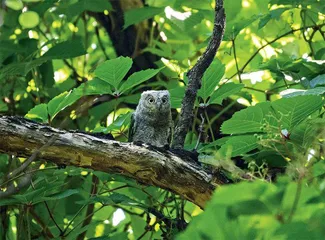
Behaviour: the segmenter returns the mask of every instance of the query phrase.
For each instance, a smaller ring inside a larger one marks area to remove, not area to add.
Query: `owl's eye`
[[[154,103],[154,99],[153,98],[149,98],[148,101],[150,103]]]
[[[165,103],[163,104],[167,103],[167,98],[162,98],[162,103]]]

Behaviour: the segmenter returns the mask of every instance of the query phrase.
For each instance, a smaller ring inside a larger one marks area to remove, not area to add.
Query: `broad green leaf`
[[[114,122],[109,125],[109,126],[105,128],[101,127],[94,129],[94,132],[102,132],[107,133],[113,130],[120,130],[122,126],[127,126],[129,123],[131,118],[132,112],[129,112],[125,114],[120,114],[115,120]]]
[[[288,129],[289,131],[297,125],[306,119],[308,116],[321,108],[323,104],[322,98],[319,96],[315,96],[310,95],[306,96],[300,96],[289,98],[285,98],[272,102],[272,106],[275,110],[284,128]]]
[[[224,36],[224,40],[229,41],[230,41],[236,38],[240,31],[248,26],[258,19],[260,18],[260,16],[254,15],[248,18],[243,18],[237,19],[228,23],[227,24],[227,25]]]
[[[57,44],[47,51],[42,57],[45,58],[43,57],[50,59],[61,59],[72,58],[80,56],[86,54],[87,52],[83,44],[81,39],[77,38],[79,39],[70,40],[63,42]]]
[[[64,92],[52,99],[48,104],[48,112],[52,120],[56,115],[56,114],[66,108],[66,107],[71,105],[77,101],[82,95],[80,92],[75,89],[68,92]]]
[[[325,173],[325,161],[323,160],[322,160],[318,162],[313,165],[312,168],[313,175],[314,177],[318,177],[324,175]]]
[[[200,89],[198,92],[198,96],[202,97],[205,102],[206,102],[208,97],[214,92],[214,90],[223,76],[225,72],[225,65],[221,63],[218,59],[215,59],[211,64],[204,74],[202,78],[202,84]]]
[[[66,190],[62,192],[56,193],[49,196],[44,197],[42,200],[48,201],[49,200],[58,200],[63,199],[77,193],[78,193],[80,192],[76,189],[69,189],[67,190]]]
[[[234,136],[230,137],[224,145],[220,148],[219,153],[223,155],[224,156],[229,156],[233,157],[241,155],[246,153],[258,147],[258,138],[252,135],[237,135],[239,136]]]
[[[39,23],[40,20],[39,17],[38,13],[33,11],[28,11],[20,14],[19,18],[19,22],[22,27],[27,28],[32,28],[36,27]]]
[[[155,47],[147,47],[142,51],[145,52],[150,52],[159,56],[168,58],[172,58],[172,48],[169,44],[155,40],[153,40],[154,46]]]
[[[286,11],[290,9],[291,8],[276,8],[278,9],[271,10],[269,14],[265,15],[264,17],[260,19],[258,27],[259,27],[259,29],[263,28],[271,19],[274,19],[279,20],[280,16]]]
[[[173,108],[180,108],[181,106],[182,100],[185,93],[185,87],[179,87],[181,86],[174,88],[170,90],[169,89],[170,94],[171,106]]]
[[[313,88],[320,85],[325,85],[325,74],[321,74],[323,75],[319,75],[311,80],[310,82],[310,86]]]
[[[164,10],[164,8],[148,7],[143,7],[141,8],[137,8],[129,10],[124,13],[124,24],[123,29],[125,29],[131,25],[138,23],[151,18],[158,14],[162,13]]]
[[[106,61],[97,67],[95,71],[96,76],[112,85],[115,89],[116,91],[118,88],[120,83],[131,67],[132,65],[132,59],[128,57],[120,57],[115,59]]]
[[[236,184],[226,185],[219,188],[214,194],[212,198],[207,205],[203,213],[193,219],[185,231],[178,235],[177,238],[182,240],[191,239],[243,239],[247,240],[252,239],[258,235],[259,233],[262,237],[264,228],[269,228],[269,226],[277,223],[277,221],[267,207],[261,198],[265,196],[267,192],[278,190],[272,185],[262,181],[256,181],[251,183],[243,182]],[[242,206],[240,209],[237,205]]]
[[[148,70],[144,70],[137,72],[133,73],[126,81],[122,83],[123,84],[119,87],[119,91],[121,94],[126,91],[148,80],[157,74],[161,69],[146,69]]]
[[[252,106],[238,112],[236,112],[230,120],[226,121],[222,124],[221,129],[222,133],[227,134],[240,134],[244,133],[263,132],[263,124],[266,123],[266,119],[267,115],[271,114],[271,106],[270,102],[265,102],[255,105],[257,106]]]
[[[95,79],[90,80],[85,83],[82,84],[77,88],[80,94],[83,95],[91,95],[104,94],[108,94],[113,95],[110,84],[98,78],[93,78]]]
[[[316,88],[304,90],[300,89],[291,89],[283,91],[279,94],[281,95],[285,98],[289,98],[298,96],[309,95],[321,95],[325,93],[325,87],[316,87]]]
[[[209,103],[212,104],[222,104],[222,101],[226,98],[240,91],[244,86],[244,84],[227,83],[222,85],[214,92],[209,100]]]
[[[306,150],[310,147],[311,143],[314,141],[317,136],[317,125],[312,124],[307,122],[308,123],[303,123],[294,128],[292,132],[291,131],[290,140],[291,140],[298,145]]]
[[[26,74],[34,68],[39,66],[43,64],[45,62],[49,59],[41,57],[34,60],[26,62],[15,63],[9,64],[2,68],[0,72],[0,80],[12,76],[26,76]]]
[[[25,118],[26,118],[37,121],[44,122],[44,123],[48,121],[48,115],[47,104],[41,104],[37,105],[28,112],[25,116]]]

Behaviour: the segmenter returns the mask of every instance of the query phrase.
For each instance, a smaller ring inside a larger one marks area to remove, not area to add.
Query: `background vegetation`
[[[165,190],[139,184],[134,181],[117,175],[71,167],[61,169],[50,163],[36,161],[18,178],[33,172],[32,183],[14,195],[0,199],[0,239],[45,239],[54,238],[77,239],[159,239],[163,238],[196,239],[323,239],[325,215],[324,113],[325,73],[325,4],[323,0],[233,0],[225,2],[227,21],[224,38],[215,60],[204,75],[194,111],[195,120],[186,140],[185,148],[189,150],[196,148],[203,166],[214,171],[221,171],[231,184],[219,187],[204,212],[198,207]],[[168,89],[171,93],[173,113],[176,122],[187,82],[186,73],[195,63],[206,47],[213,28],[214,2],[209,0],[159,0],[133,1],[83,0],[6,0],[1,2],[0,19],[0,114],[18,115],[59,128],[80,130],[88,132],[111,133],[117,141],[126,141],[130,117],[143,90],[152,89]],[[8,183],[19,179],[6,179],[7,174],[26,160],[7,154],[0,154],[1,189],[5,190]]]

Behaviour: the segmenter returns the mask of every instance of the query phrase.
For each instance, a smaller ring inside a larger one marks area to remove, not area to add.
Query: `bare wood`
[[[91,169],[111,173],[117,173],[134,179],[143,184],[157,186],[171,191],[180,195],[203,208],[210,197],[217,183],[222,183],[217,181],[215,177],[201,168],[197,163],[185,160],[174,154],[169,151],[160,151],[147,145],[139,146],[132,143],[126,143],[98,138],[84,133],[60,130],[44,125],[29,121],[20,117],[0,116],[0,152],[20,156],[28,157],[47,143],[52,136],[56,135],[56,141],[45,148],[39,153],[38,158],[47,160],[57,164],[62,164]]]
[[[210,65],[213,60],[222,40],[225,28],[225,13],[223,5],[223,0],[216,0],[214,26],[212,35],[208,45],[203,55],[202,56],[188,73],[187,75],[189,80],[185,91],[185,95],[182,101],[181,111],[179,120],[175,129],[175,137],[173,141],[173,148],[183,148],[184,143],[187,132],[192,123],[193,119],[193,110],[196,97],[197,93],[201,86],[201,80],[204,73]]]

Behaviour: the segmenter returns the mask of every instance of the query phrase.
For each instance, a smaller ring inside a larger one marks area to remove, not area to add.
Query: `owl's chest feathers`
[[[171,126],[171,117],[170,113],[164,113],[166,114],[153,115],[149,115],[144,118],[143,119],[143,115],[135,115],[136,127],[135,135],[134,138],[139,141],[147,142],[153,145],[159,146],[163,146],[167,144],[168,144],[168,137],[170,136]]]
[[[143,122],[141,123],[144,125],[150,125],[156,128],[161,127],[167,127],[168,123],[169,123],[172,121],[171,114],[170,112],[159,112],[159,113],[152,114],[154,113],[146,114],[141,113],[139,114],[140,115],[136,114],[136,121],[139,123]],[[143,117],[144,116],[146,117]]]

